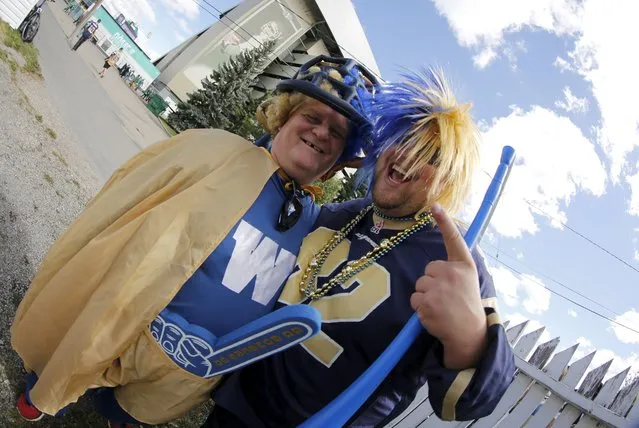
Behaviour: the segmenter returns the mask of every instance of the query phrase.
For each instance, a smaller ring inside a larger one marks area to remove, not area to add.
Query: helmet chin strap
[[[277,220],[276,227],[277,230],[283,232],[288,230],[294,226],[299,220],[302,214],[303,208],[301,201],[301,199],[304,195],[303,191],[297,187],[295,181],[291,181],[286,185],[290,184],[292,188],[282,206]]]
[[[294,180],[290,178],[281,167],[277,172],[284,182],[284,188],[287,193],[287,197],[282,206],[276,224],[277,231],[286,231],[293,227],[299,220],[303,211],[303,206],[301,201],[304,197],[309,196],[315,201],[316,198],[321,196],[323,192],[321,188],[310,185],[300,185]]]

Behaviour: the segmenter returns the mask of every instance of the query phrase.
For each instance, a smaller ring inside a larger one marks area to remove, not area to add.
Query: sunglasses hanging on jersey
[[[300,200],[304,195],[304,193],[296,187],[295,181],[291,181],[292,190],[289,194],[281,209],[276,225],[276,229],[281,232],[287,231],[295,225],[299,220],[303,210],[303,206]]]

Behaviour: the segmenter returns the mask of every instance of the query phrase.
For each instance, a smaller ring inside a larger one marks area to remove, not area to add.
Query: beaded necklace
[[[378,205],[373,205],[373,210],[375,214],[376,215],[382,219],[387,220],[400,221],[400,222],[416,220],[414,216],[395,217],[387,215],[381,212],[381,210],[376,206]]]
[[[337,285],[345,282],[374,263],[378,259],[387,253],[411,235],[428,225],[433,223],[433,219],[430,213],[422,213],[416,219],[416,223],[410,227],[387,239],[382,240],[380,244],[362,257],[356,260],[348,262],[337,275],[332,278],[322,287],[318,288],[316,279],[329,254],[340,244],[359,222],[373,209],[373,205],[368,205],[359,214],[333,235],[320,251],[311,259],[301,278],[299,286],[300,291],[308,298],[315,300],[324,296]]]

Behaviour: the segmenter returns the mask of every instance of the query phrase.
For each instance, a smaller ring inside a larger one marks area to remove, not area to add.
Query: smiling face
[[[372,195],[374,203],[387,215],[399,217],[415,214],[428,204],[429,189],[435,174],[435,166],[427,165],[408,178],[401,166],[402,158],[395,149],[389,149],[382,153],[377,162]]]
[[[300,184],[309,184],[323,175],[333,166],[344,150],[349,133],[349,120],[326,105],[316,100],[310,100],[299,107],[283,125],[273,140],[271,153],[275,160],[290,177]]]

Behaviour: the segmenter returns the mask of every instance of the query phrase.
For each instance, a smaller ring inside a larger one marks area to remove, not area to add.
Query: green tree
[[[335,176],[323,182],[319,181],[312,184],[319,187],[323,190],[323,195],[316,199],[316,204],[321,205],[333,202],[337,197],[343,185],[341,179]]]
[[[344,202],[352,199],[361,198],[366,196],[368,188],[366,183],[360,183],[358,187],[356,185],[360,177],[358,172],[350,173],[345,170],[342,171],[343,177],[342,175],[341,181],[342,185],[335,199],[335,202]]]
[[[178,131],[194,128],[213,128],[224,129],[253,141],[264,133],[257,123],[255,113],[257,107],[266,95],[259,98],[252,97],[253,87],[257,82],[257,76],[262,70],[265,63],[275,47],[275,41],[269,41],[254,49],[244,51],[223,64],[209,76],[202,80],[202,88],[190,93],[186,102],[179,102],[177,110],[168,116],[168,123]]]
[[[324,191],[322,196],[316,199],[316,203],[320,205],[333,202],[344,202],[349,200],[366,196],[367,191],[367,187],[366,183],[361,183],[357,189],[355,189],[356,184],[359,179],[358,173],[350,173],[343,169],[341,172],[325,182],[318,181],[312,184],[319,187]]]

